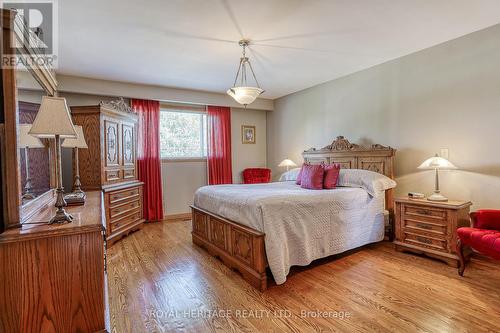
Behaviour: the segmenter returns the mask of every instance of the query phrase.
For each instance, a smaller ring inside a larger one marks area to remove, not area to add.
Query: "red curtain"
[[[232,179],[231,145],[231,121],[230,108],[228,107],[208,106],[208,153],[208,182],[210,185],[223,184],[232,184]]]
[[[137,161],[138,177],[140,181],[144,182],[143,193],[144,200],[143,204],[144,218],[148,221],[158,221],[163,219],[163,193],[161,175],[160,140],[159,135],[159,129],[160,107],[159,101],[141,100],[131,99],[131,107],[137,112],[139,120],[138,127],[138,152]]]

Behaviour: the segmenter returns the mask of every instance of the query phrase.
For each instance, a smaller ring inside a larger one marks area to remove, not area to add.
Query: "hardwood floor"
[[[465,332],[500,331],[500,265],[496,262],[475,257],[468,265],[463,278],[459,277],[456,270],[438,261],[410,254],[395,252],[391,243],[378,243],[347,254],[320,260],[305,268],[295,268],[284,285],[277,286],[270,283],[270,288],[262,293],[251,287],[235,272],[231,271],[218,260],[190,242],[191,221],[150,224],[114,245],[108,252],[108,275],[110,306],[110,318],[113,332],[354,332],[389,332]]]

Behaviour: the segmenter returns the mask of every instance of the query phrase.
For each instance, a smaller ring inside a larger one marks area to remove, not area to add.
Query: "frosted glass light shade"
[[[245,106],[255,101],[255,99],[265,90],[255,87],[233,87],[227,90],[227,94],[231,96],[234,100],[240,104],[245,105]]]
[[[292,160],[288,159],[285,159],[279,163],[278,167],[293,167],[297,166]]]
[[[62,138],[76,138],[77,134],[73,124],[65,98],[44,96],[41,103],[40,108],[38,112],[31,128],[28,134],[41,138],[54,138],[57,134]]]
[[[88,148],[87,144],[86,143],[82,126],[75,126],[76,134],[77,132],[77,137],[76,139],[70,138],[65,138],[61,146],[61,147],[72,148]]]
[[[28,133],[30,130],[32,126],[31,124],[19,124],[19,148],[45,148],[44,144],[40,141],[40,139],[29,134]]]
[[[424,161],[418,168],[419,169],[457,169],[457,167],[451,163],[451,162],[446,159],[443,158],[436,155],[436,156],[430,158]]]

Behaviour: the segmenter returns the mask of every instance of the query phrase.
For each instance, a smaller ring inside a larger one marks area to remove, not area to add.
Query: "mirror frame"
[[[33,215],[42,208],[55,199],[53,189],[41,195],[28,204],[22,206],[22,190],[20,172],[20,155],[18,147],[18,104],[16,78],[16,68],[2,68],[3,93],[4,101],[4,123],[0,129],[0,147],[2,156],[9,157],[2,160],[3,195],[4,224],[4,228],[7,229],[21,226],[22,222]],[[0,8],[1,14],[0,20],[2,39],[2,54],[15,54],[15,50],[10,48],[17,36],[14,27],[17,12]],[[27,67],[28,71],[39,84],[45,93],[50,96],[57,96],[57,83],[54,73],[46,67],[40,66]],[[23,38],[16,38],[22,45],[20,53],[30,56],[37,56],[27,46]],[[56,179],[52,174],[56,169],[51,168],[51,179]]]

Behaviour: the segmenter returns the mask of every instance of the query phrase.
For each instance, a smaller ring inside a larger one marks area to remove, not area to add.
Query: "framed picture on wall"
[[[242,143],[245,144],[255,144],[256,140],[256,130],[255,126],[246,125],[242,125],[241,127],[242,137]]]

